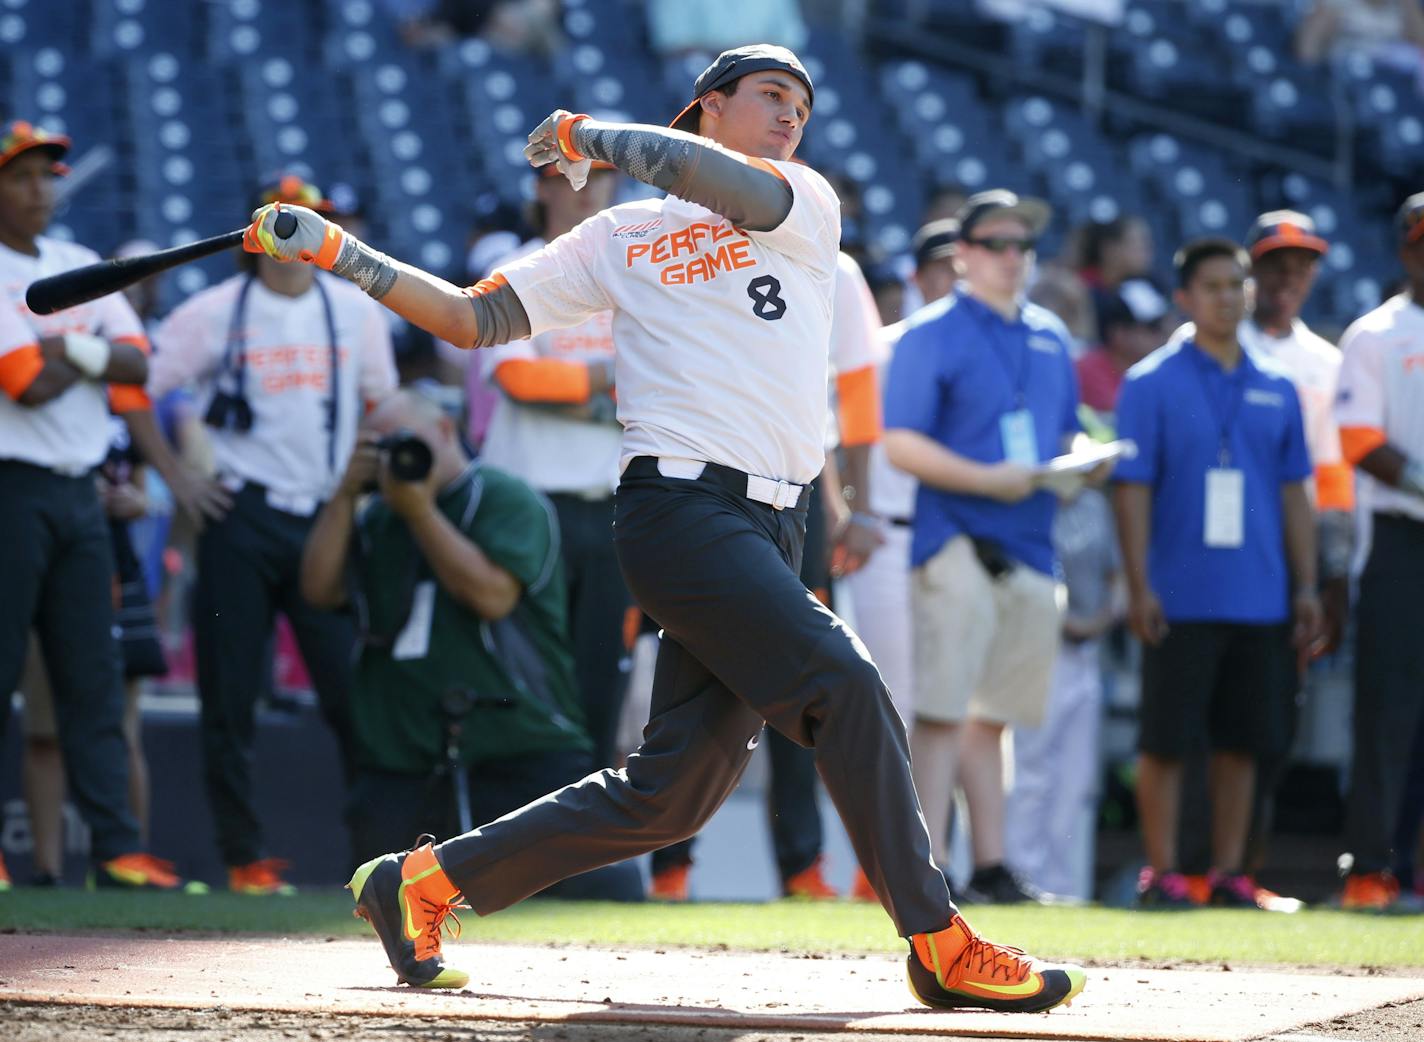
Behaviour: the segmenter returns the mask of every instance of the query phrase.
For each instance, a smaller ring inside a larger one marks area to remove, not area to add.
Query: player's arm
[[[60,396],[76,383],[85,378],[107,383],[123,385],[142,385],[148,377],[147,355],[136,345],[124,342],[112,342],[90,334],[70,333],[60,336],[40,338],[36,345],[34,357],[40,362],[40,368],[14,398],[19,404],[33,407],[42,405]]]
[[[282,262],[299,261],[311,263],[353,282],[367,294],[408,321],[439,338],[463,348],[485,347],[527,337],[532,333],[528,315],[514,290],[498,275],[466,289],[381,253],[305,207],[269,204],[255,211],[243,245],[247,252],[264,253]],[[273,227],[278,212],[290,213],[298,219],[295,231],[285,239],[276,237]]]
[[[1377,335],[1356,325],[1349,328],[1341,341],[1341,364],[1335,416],[1339,429],[1341,449],[1344,460],[1386,485],[1424,498],[1424,460],[1412,459],[1389,440],[1385,431],[1386,409],[1383,349]]]
[[[649,125],[608,123],[558,109],[530,134],[525,154],[536,168],[556,162],[577,189],[586,178],[589,160],[610,163],[628,176],[722,215],[738,228],[750,231],[769,231],[779,226],[791,211],[793,190],[769,163],[726,149],[705,138],[672,129]]]

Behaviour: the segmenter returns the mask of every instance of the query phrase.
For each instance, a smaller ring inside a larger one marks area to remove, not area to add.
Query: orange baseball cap
[[[1261,214],[1255,221],[1248,232],[1245,245],[1253,260],[1273,250],[1287,248],[1304,249],[1323,256],[1329,249],[1328,242],[1318,235],[1314,221],[1306,214],[1288,210],[1280,210]]]
[[[333,212],[335,208],[318,187],[297,173],[279,173],[264,179],[257,192],[255,205],[259,207],[274,202],[303,206],[318,212]]]
[[[61,161],[70,149],[71,141],[67,136],[51,133],[24,120],[17,119],[6,124],[0,132],[0,166],[4,165],[17,156],[32,149],[45,149],[54,161],[53,172],[62,176],[69,170]]]

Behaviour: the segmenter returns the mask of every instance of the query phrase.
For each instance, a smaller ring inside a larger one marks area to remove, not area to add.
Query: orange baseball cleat
[[[685,902],[689,900],[689,879],[691,864],[685,863],[667,867],[653,874],[649,895],[652,899],[671,902]]]
[[[1086,984],[1086,972],[1078,966],[1048,964],[1017,949],[984,940],[957,914],[947,929],[931,934],[916,934],[910,939],[912,951],[907,960],[910,991],[925,1005],[942,1008],[976,1008],[1005,1012],[1040,1012],[1071,1003]]]
[[[441,948],[441,935],[448,917],[454,919],[454,934],[458,937],[459,919],[451,914],[463,905],[460,892],[446,876],[433,851],[433,836],[423,835],[409,852],[378,857],[359,866],[348,885],[356,902],[355,915],[368,921],[381,940],[389,961],[399,980],[412,986],[428,988],[462,988],[469,981],[468,973],[445,966]]]
[[[288,867],[288,863],[280,859],[270,858],[228,868],[229,891],[252,896],[295,896],[297,888],[283,879],[282,874]]]
[[[793,898],[803,898],[815,900],[826,900],[839,898],[839,893],[824,879],[823,868],[823,858],[819,856],[805,869],[785,879],[782,886],[783,896]]]

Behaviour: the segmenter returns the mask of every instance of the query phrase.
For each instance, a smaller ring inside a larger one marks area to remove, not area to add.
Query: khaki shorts
[[[1059,638],[1060,616],[1057,586],[1052,578],[1021,564],[998,580],[992,579],[978,559],[968,536],[952,538],[934,557],[912,571],[916,716],[930,721],[956,723],[971,718],[1021,726],[1037,726],[1043,720]]]

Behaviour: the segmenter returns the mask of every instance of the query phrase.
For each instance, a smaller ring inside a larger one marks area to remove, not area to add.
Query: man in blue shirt
[[[1066,448],[1078,431],[1076,380],[1069,357],[1067,331],[1053,314],[1021,299],[1036,240],[1051,216],[1047,204],[1000,190],[975,194],[962,206],[954,262],[961,281],[957,293],[921,310],[910,319],[893,357],[886,395],[885,449],[892,463],[919,479],[911,549],[915,634],[915,720],[910,743],[914,776],[939,864],[947,863],[948,817],[956,780],[965,790],[971,820],[974,873],[964,893],[969,899],[1008,903],[1043,897],[1004,864],[1001,734],[1007,725],[1036,726],[1044,711],[1059,630],[1051,539],[1055,497],[1038,486],[1034,468]]]
[[[1192,336],[1177,338],[1130,369],[1119,400],[1118,433],[1137,443],[1137,455],[1117,466],[1115,504],[1129,596],[1129,625],[1144,645],[1140,715],[1138,801],[1148,862],[1138,886],[1143,905],[1186,905],[1191,901],[1176,862],[1182,760],[1208,745],[1212,820],[1212,903],[1256,908],[1255,885],[1242,866],[1253,795],[1256,757],[1270,746],[1273,729],[1281,727],[1279,687],[1294,684],[1295,649],[1304,654],[1320,627],[1313,516],[1305,481],[1311,473],[1298,396],[1287,374],[1272,361],[1242,351],[1236,332],[1245,311],[1246,255],[1229,239],[1202,239],[1178,252],[1176,304],[1196,324]]]

